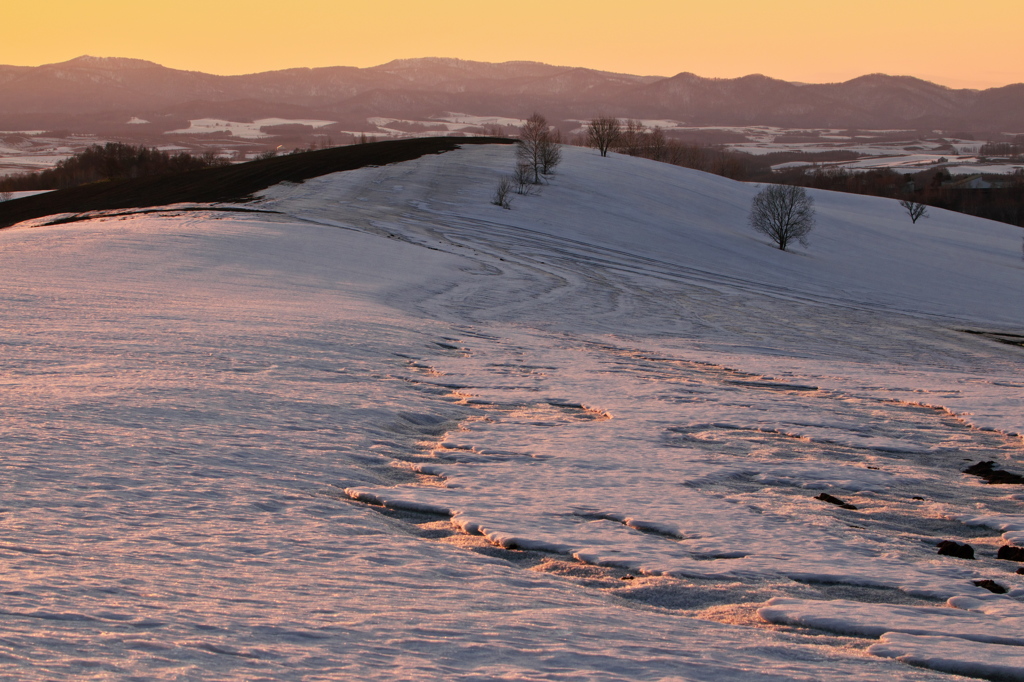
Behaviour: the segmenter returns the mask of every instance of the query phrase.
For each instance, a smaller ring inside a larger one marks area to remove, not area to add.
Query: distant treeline
[[[1015,158],[1024,155],[1024,135],[1017,135],[1013,143],[1003,142],[990,142],[982,145],[979,149],[978,154],[983,157],[1006,157]]]
[[[1003,180],[1000,186],[982,189],[946,185],[953,179],[947,170],[933,169],[907,175],[890,169],[879,169],[867,171],[852,171],[841,168],[829,167],[813,169],[810,173],[803,169],[793,169],[773,174],[771,182],[859,194],[901,199],[909,199],[932,206],[1024,227],[1024,174],[1018,171]]]
[[[120,143],[108,143],[104,145],[94,145],[58,163],[54,168],[34,173],[23,173],[0,178],[0,192],[57,189],[63,189],[100,181],[140,178],[150,176],[167,175],[205,168],[227,165],[227,161],[219,159],[211,152],[198,157],[184,152],[173,154],[156,149]]]
[[[730,150],[724,147],[693,144],[668,138],[661,129],[645,127],[640,121],[621,121],[609,148],[620,153],[647,158],[707,172],[742,181],[784,184],[873,196],[913,200],[932,206],[1024,227],[1024,173],[1018,172],[1005,179],[999,188],[978,189],[945,185],[952,179],[948,171],[931,169],[913,174],[904,174],[891,169],[856,171],[824,164],[853,160],[862,156],[849,150],[820,153],[780,152],[758,155]],[[995,143],[983,145],[982,153],[1010,156],[1024,152],[1024,138],[1011,143]],[[811,164],[775,171],[772,166],[797,161]],[[581,138],[576,143],[597,146],[594,141]]]

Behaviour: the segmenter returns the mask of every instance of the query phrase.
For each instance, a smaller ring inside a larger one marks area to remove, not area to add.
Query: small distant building
[[[960,189],[991,189],[994,183],[985,180],[981,174],[974,174],[947,181],[942,184],[943,188]]]

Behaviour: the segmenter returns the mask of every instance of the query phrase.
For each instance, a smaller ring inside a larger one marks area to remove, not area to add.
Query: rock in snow
[[[938,554],[948,556],[971,560],[975,559],[974,550],[972,546],[966,543],[960,543],[955,541],[945,540],[938,544]]]
[[[1024,548],[1007,545],[999,546],[997,553],[997,558],[1003,560],[1015,561],[1020,562],[1024,561]]]

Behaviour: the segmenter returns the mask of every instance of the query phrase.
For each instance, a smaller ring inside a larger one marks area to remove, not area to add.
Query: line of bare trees
[[[536,192],[538,186],[544,183],[547,178],[554,174],[554,168],[560,164],[562,156],[560,132],[550,126],[544,116],[535,112],[520,129],[516,152],[516,164],[512,174],[500,178],[492,200],[494,204],[510,210],[513,194],[527,196]]]
[[[932,169],[908,175],[888,168],[866,171],[853,171],[843,168],[826,167],[813,169],[793,169],[772,174],[770,182],[857,194],[894,198],[912,204],[904,207],[916,223],[913,213],[920,212],[916,219],[928,217],[921,207],[926,206],[945,209],[1024,227],[1024,172],[1019,171],[1004,177],[1002,186],[985,189],[972,189],[946,186],[951,177],[944,169]]]
[[[590,120],[585,127],[585,145],[598,149],[603,157],[610,151],[646,158],[704,171],[735,179],[745,179],[747,172],[746,164],[735,154],[723,149],[688,143],[668,138],[660,128],[646,126],[642,121],[634,119],[621,120],[615,117],[601,116]]]

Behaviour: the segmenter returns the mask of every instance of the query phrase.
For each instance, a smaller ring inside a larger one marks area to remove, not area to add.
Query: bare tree
[[[621,124],[618,118],[605,116],[592,119],[586,127],[588,145],[599,150],[601,156],[606,157],[609,150],[617,144],[621,131]]]
[[[780,250],[785,251],[788,244],[795,239],[806,246],[807,242],[806,238],[814,226],[814,217],[813,198],[808,195],[803,187],[789,185],[770,185],[754,197],[749,218],[750,224],[755,230],[769,236]]]
[[[548,128],[547,120],[540,114],[535,112],[520,129],[519,138],[517,145],[517,169],[524,166],[530,170],[533,183],[539,184],[542,165],[542,155]]]
[[[545,118],[540,113],[534,113],[521,128],[517,148],[517,154],[518,164],[528,166],[532,173],[532,183],[541,184],[541,175],[551,173],[560,160],[561,154],[558,148],[558,139],[553,135]]]
[[[667,140],[661,128],[656,126],[645,135],[643,136],[644,148],[642,155],[646,158],[661,161],[665,159],[667,151]]]
[[[534,171],[532,165],[522,162],[518,162],[515,168],[512,177],[516,193],[520,195],[527,196],[534,192]]]
[[[908,213],[912,220],[914,225],[918,219],[928,217],[927,208],[925,204],[918,202],[911,198],[899,200],[899,203]]]
[[[541,171],[543,175],[552,175],[556,166],[561,162],[562,155],[560,134],[557,130],[554,134],[550,134],[543,147],[541,155]]]
[[[647,128],[642,121],[634,119],[628,119],[620,133],[618,140],[618,148],[624,153],[633,156],[641,156],[645,145],[645,138],[648,132]]]
[[[506,209],[510,209],[514,182],[513,178],[509,176],[502,176],[499,180],[495,193],[492,199],[493,204]]]

